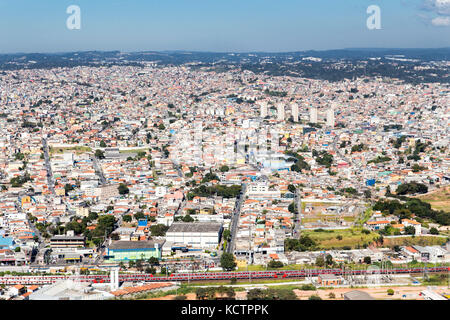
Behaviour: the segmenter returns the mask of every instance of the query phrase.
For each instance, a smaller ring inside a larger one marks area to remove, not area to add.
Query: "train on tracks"
[[[345,274],[358,275],[373,274],[375,270],[366,270],[362,269],[358,270],[326,269],[304,269],[302,270],[282,270],[260,271],[238,272],[215,272],[193,273],[176,273],[165,276],[155,276],[151,274],[139,273],[131,274],[123,273],[119,274],[119,282],[163,282],[172,281],[176,282],[185,281],[206,281],[242,279],[272,279],[316,277],[322,274],[347,275]],[[36,284],[37,285],[51,284],[63,280],[73,280],[81,282],[100,283],[110,283],[110,275],[47,275],[25,276],[15,276],[7,275],[0,277],[0,284],[11,285],[19,284],[26,285]],[[427,272],[428,273],[435,273],[450,272],[450,267],[446,266],[439,267],[419,268],[404,268],[382,269],[375,271],[381,274],[410,274]]]

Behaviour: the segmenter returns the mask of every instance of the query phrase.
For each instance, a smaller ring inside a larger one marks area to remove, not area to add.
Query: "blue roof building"
[[[13,238],[7,237],[2,237],[4,236],[0,237],[0,249],[9,249],[13,247],[14,247],[14,242]]]

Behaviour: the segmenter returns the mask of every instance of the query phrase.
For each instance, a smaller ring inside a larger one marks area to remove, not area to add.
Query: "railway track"
[[[192,281],[246,279],[267,279],[298,278],[313,277],[322,274],[344,275],[343,269],[310,269],[308,270],[283,270],[263,271],[241,272],[224,272],[192,273],[176,273],[165,276],[154,276],[150,274],[119,274],[119,281],[142,282]],[[41,284],[51,284],[63,280],[73,280],[81,282],[109,283],[110,279],[109,275],[55,275],[41,276],[6,276],[0,277],[0,284],[11,285],[20,284],[24,285]],[[396,268],[398,269],[380,270],[380,274],[415,274],[424,272],[424,268]],[[426,269],[426,273],[435,273],[450,272],[450,267],[435,267]],[[350,274],[357,275],[372,274],[370,270],[352,270]],[[348,274],[347,270],[344,274]]]

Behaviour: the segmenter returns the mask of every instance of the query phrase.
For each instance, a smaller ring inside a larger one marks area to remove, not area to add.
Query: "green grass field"
[[[266,266],[262,265],[249,265],[248,267],[248,271],[263,271],[270,270],[268,271],[277,270],[300,270],[305,268],[305,266],[304,265],[290,264],[292,265],[287,265],[283,267],[275,269],[269,268],[267,270]],[[238,268],[238,271],[247,271],[247,267],[240,267],[242,268]]]
[[[142,149],[136,148],[136,149],[124,150],[120,150],[119,153],[124,153],[122,154],[131,153],[146,152],[146,154],[149,149],[147,148],[140,148]]]
[[[50,146],[49,151],[51,155],[56,154],[60,154],[71,151],[75,152],[77,154],[87,153],[92,151],[93,150],[89,147],[85,146],[76,146],[74,147],[56,147],[58,148],[51,147]]]
[[[333,215],[315,215],[312,217],[302,218],[302,223],[308,223],[317,222],[318,220],[325,221],[339,221],[339,216]],[[346,216],[342,217],[342,219],[347,222],[352,222],[357,218],[355,217],[349,216]]]
[[[317,242],[320,249],[327,249],[349,247],[354,248],[361,247],[365,244],[369,245],[376,240],[379,236],[379,234],[374,232],[367,234],[362,233],[363,228],[349,228],[351,229],[333,230],[329,230],[317,232],[313,231],[302,231],[302,235],[308,235],[312,239]],[[337,237],[342,236],[342,238],[340,241]]]
[[[417,245],[426,246],[441,245],[447,242],[447,238],[445,237],[418,236],[412,237],[413,236],[409,237],[389,238],[384,238],[383,245],[386,246],[393,247],[397,245],[398,246],[404,246]]]
[[[372,208],[368,208],[355,222],[357,225],[361,226],[366,222],[369,220],[373,213],[373,212]]]
[[[442,210],[450,213],[450,187],[445,187],[447,188],[442,188],[436,191],[429,194],[417,197],[418,198],[423,201],[429,203],[432,207],[433,209],[438,210]]]

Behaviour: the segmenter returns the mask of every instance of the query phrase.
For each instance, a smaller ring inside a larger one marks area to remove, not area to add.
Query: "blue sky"
[[[25,52],[59,52],[81,50],[114,50],[129,51],[162,50],[231,51],[281,51],[320,50],[359,47],[412,47],[417,48],[450,47],[450,0],[230,0],[224,1],[210,0],[0,0],[0,53]],[[65,23],[69,15],[66,10],[69,5],[78,5],[81,10],[81,30],[68,30]],[[381,10],[381,30],[369,30],[365,23],[369,16],[366,12],[368,5],[378,5]]]

